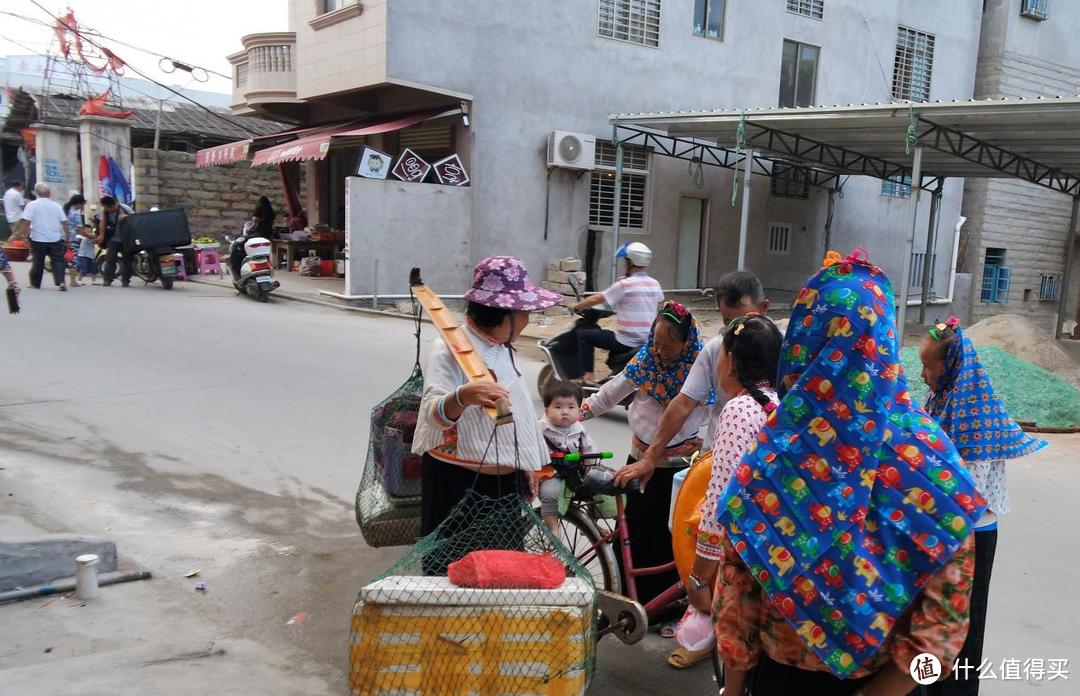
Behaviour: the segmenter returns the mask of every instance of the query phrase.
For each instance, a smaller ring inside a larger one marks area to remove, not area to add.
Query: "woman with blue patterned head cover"
[[[971,625],[960,656],[961,664],[973,664],[976,668],[981,664],[989,586],[997,541],[997,517],[1009,512],[1005,461],[1026,456],[1047,447],[1047,442],[1028,436],[1009,415],[1004,405],[996,395],[972,343],[960,327],[957,319],[953,316],[946,322],[932,327],[920,343],[920,358],[923,365],[922,378],[932,392],[925,407],[952,440],[972,475],[979,491],[987,499],[987,510],[975,524],[976,571],[971,597]],[[979,694],[978,672],[956,671],[951,678],[928,688],[930,696],[973,696]]]
[[[779,405],[745,455],[718,506],[725,556],[717,581],[713,617],[729,694],[739,694],[749,684],[754,696],[864,694],[901,696],[916,687],[910,669],[948,674],[967,633],[971,578],[974,571],[974,543],[970,528],[986,506],[954,447],[934,421],[912,404],[899,360],[893,291],[883,271],[855,255],[843,259],[831,254],[826,266],[808,281],[793,306],[778,371]]]

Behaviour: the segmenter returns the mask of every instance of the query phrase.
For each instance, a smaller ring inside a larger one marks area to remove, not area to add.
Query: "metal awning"
[[[622,144],[653,144],[656,151],[686,159],[694,146],[700,148],[703,163],[770,175],[776,163],[806,167],[811,182],[821,186],[829,181],[828,175],[860,175],[897,180],[911,176],[914,190],[932,188],[938,193],[944,178],[1011,178],[1026,181],[1073,197],[1073,213],[1068,240],[1064,282],[1068,284],[1080,201],[1080,97],[1054,98],[982,100],[926,103],[894,103],[839,106],[629,114],[611,115],[618,162]],[[909,257],[914,245],[915,208],[919,196],[911,196],[911,223],[899,297],[906,298]],[[744,212],[740,239],[740,267],[744,262],[749,176],[744,182]],[[1059,303],[1058,333],[1064,318],[1065,297]],[[620,177],[616,176],[616,206],[620,203]],[[900,302],[901,331],[907,302]]]

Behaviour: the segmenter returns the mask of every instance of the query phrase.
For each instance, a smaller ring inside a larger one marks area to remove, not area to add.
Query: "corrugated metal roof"
[[[924,146],[922,169],[926,177],[1016,177],[1074,195],[1080,194],[1080,97],[1030,98],[918,103],[910,102],[789,108],[730,109],[611,115],[610,121],[618,127],[655,129],[675,137],[704,139],[729,148],[736,146],[741,125],[745,146],[764,156],[799,162],[845,174],[895,175],[896,166],[911,169],[909,130],[913,125],[918,142]]]

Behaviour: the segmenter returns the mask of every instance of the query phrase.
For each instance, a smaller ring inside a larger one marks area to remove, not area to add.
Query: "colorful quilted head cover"
[[[624,368],[624,375],[654,399],[665,405],[678,395],[695,361],[703,346],[697,322],[687,308],[679,303],[667,301],[660,309],[649,335],[648,341]],[[655,345],[655,332],[657,326],[666,316],[674,324],[690,323],[685,350],[673,363],[666,364],[661,360]],[[706,403],[712,404],[716,396],[711,390]]]
[[[881,269],[851,257],[825,267],[810,280],[797,297],[788,328],[778,374],[781,402],[742,461],[726,492],[718,517],[735,548],[774,605],[836,676],[845,677],[876,653],[897,620],[934,573],[950,559],[985,506],[952,444],[932,419],[912,405],[898,355],[893,291]]]
[[[945,360],[945,368],[938,389],[932,393],[926,404],[926,410],[937,420],[956,446],[962,458],[968,462],[1014,459],[1034,453],[1046,447],[1048,443],[1030,436],[1010,417],[1004,405],[996,395],[971,341],[957,325],[953,339],[948,344]]]

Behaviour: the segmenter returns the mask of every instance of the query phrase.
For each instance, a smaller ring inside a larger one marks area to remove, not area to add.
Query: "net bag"
[[[411,453],[411,445],[416,426],[424,378],[418,364],[411,376],[394,392],[375,407],[371,413],[368,451],[355,503],[356,518],[365,541],[372,547],[400,546],[414,543],[420,534],[421,457]]]
[[[352,610],[349,689],[357,696],[420,696],[528,694],[538,696],[575,696],[584,693],[594,669],[596,637],[595,587],[591,576],[551,534],[533,508],[516,493],[493,499],[470,490],[441,525],[420,540],[396,563],[362,589]],[[528,578],[507,582],[522,559],[518,553],[485,553],[491,551],[546,554]],[[488,587],[465,587],[447,577],[447,568],[459,583]],[[479,577],[495,571],[497,579]]]

